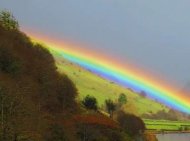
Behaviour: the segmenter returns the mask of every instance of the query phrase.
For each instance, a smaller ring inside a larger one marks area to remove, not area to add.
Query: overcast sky
[[[0,0],[0,9],[9,9],[19,21],[21,28],[28,27],[37,30],[43,34],[51,34],[60,38],[82,43],[89,44],[88,49],[92,46],[98,50],[103,49],[104,53],[114,57],[122,62],[131,61],[138,66],[145,67],[147,71],[152,71],[161,74],[171,81],[177,82],[182,87],[190,81],[190,4],[190,0]]]

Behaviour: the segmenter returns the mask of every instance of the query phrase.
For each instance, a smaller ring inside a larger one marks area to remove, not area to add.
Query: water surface
[[[190,141],[190,133],[172,133],[170,134],[157,134],[156,136],[158,140],[159,141]]]

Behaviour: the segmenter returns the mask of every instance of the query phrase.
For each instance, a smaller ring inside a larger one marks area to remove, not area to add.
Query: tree
[[[18,22],[12,14],[8,11],[6,10],[4,10],[0,12],[0,22],[4,28],[5,28],[9,30],[18,30],[19,28],[19,26]]]
[[[88,109],[97,111],[95,110],[99,109],[97,107],[97,101],[95,97],[87,95],[82,102],[82,104]]]
[[[140,94],[140,96],[144,97],[143,98],[147,97],[147,95],[145,91],[141,91]]]
[[[119,96],[118,101],[119,105],[121,105],[122,107],[122,105],[127,103],[127,98],[125,94],[121,93]]]
[[[125,132],[131,136],[135,136],[140,134],[144,132],[145,128],[145,125],[142,119],[136,116],[131,114],[127,114],[122,111],[121,110],[118,114],[117,120],[122,128],[126,131]]]
[[[116,105],[111,99],[107,99],[106,101],[105,99],[106,108],[108,112],[109,113],[111,118],[113,117],[113,113],[116,109]]]

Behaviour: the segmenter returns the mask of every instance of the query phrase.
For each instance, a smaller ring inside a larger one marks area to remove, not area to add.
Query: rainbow
[[[154,78],[140,70],[136,69],[129,65],[122,65],[112,59],[112,60],[104,57],[97,53],[93,53],[83,49],[82,47],[76,47],[72,44],[70,44],[53,39],[44,36],[40,36],[40,34],[35,34],[32,32],[25,32],[35,41],[42,43],[50,50],[55,52],[59,55],[72,62],[78,64],[83,67],[90,70],[95,73],[105,78],[118,84],[132,89],[138,92],[143,91],[145,91],[150,98],[156,99],[160,102],[172,108],[180,111],[186,113],[190,114],[190,98],[178,92],[175,88],[170,86],[164,82]]]

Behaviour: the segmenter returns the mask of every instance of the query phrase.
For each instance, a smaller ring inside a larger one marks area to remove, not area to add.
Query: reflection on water
[[[173,134],[157,134],[157,137],[158,141],[190,141],[190,133],[180,133],[176,134],[177,133]]]

